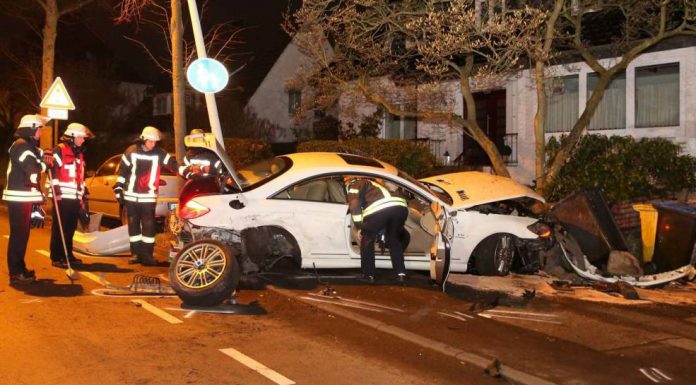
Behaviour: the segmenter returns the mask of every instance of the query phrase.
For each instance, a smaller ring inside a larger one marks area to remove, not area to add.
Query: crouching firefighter
[[[361,262],[361,268],[364,280],[368,282],[374,282],[375,270],[375,242],[378,235],[383,231],[386,238],[386,243],[389,250],[393,269],[396,273],[398,281],[405,281],[406,273],[404,258],[404,225],[408,215],[407,201],[380,183],[372,179],[357,177],[347,177],[346,182],[349,209],[354,225],[361,230],[361,242],[360,246]]]
[[[15,134],[16,138],[9,150],[9,159],[7,171],[7,181],[2,198],[7,202],[10,231],[7,253],[7,260],[10,278],[10,284],[29,283],[36,279],[34,271],[27,269],[25,262],[25,254],[31,227],[43,227],[43,223],[45,214],[41,206],[45,199],[39,187],[40,173],[46,171],[46,165],[42,159],[42,152],[38,147],[38,142],[44,125],[49,119],[40,115],[35,115],[25,115],[21,119]]]
[[[54,267],[67,268],[66,257],[70,260],[70,265],[79,265],[83,262],[73,255],[73,237],[79,220],[85,225],[89,224],[88,192],[85,185],[85,163],[83,153],[85,149],[85,139],[95,137],[89,128],[79,123],[70,123],[61,138],[61,143],[51,151],[44,152],[44,159],[51,171],[47,182],[53,185],[47,189],[50,197],[55,191],[50,245],[50,258]],[[59,211],[61,223],[57,223],[56,206]],[[62,246],[65,241],[65,250]],[[68,256],[64,255],[67,249]],[[63,233],[61,235],[61,224]]]
[[[221,161],[215,153],[204,148],[192,147],[187,147],[186,155],[183,160],[183,164],[179,168],[179,175],[188,180],[199,177],[216,176],[222,175],[223,170]],[[204,131],[200,129],[195,129],[190,132],[189,137],[203,137]]]
[[[155,212],[160,176],[161,166],[165,166],[172,174],[177,172],[177,161],[164,150],[156,145],[161,139],[161,133],[156,127],[148,126],[143,129],[139,141],[126,149],[120,161],[120,171],[114,189],[117,201],[126,209],[131,254],[136,258],[130,261],[131,264],[140,263],[144,265],[157,265],[153,255],[156,229]]]

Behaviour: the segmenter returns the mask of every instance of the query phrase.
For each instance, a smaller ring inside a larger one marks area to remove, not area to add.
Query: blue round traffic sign
[[[188,81],[193,88],[202,93],[215,93],[224,89],[228,82],[229,76],[227,71],[223,64],[216,60],[208,58],[204,58],[202,59],[197,59],[188,67],[186,76]]]

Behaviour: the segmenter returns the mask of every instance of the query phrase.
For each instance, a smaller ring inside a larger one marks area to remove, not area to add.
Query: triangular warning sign
[[[40,107],[45,108],[74,110],[75,106],[70,97],[60,77],[56,77],[53,83],[48,90],[47,94],[45,95],[40,104]]]

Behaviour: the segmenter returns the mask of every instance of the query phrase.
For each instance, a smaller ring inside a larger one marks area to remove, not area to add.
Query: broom
[[[65,272],[67,276],[71,282],[71,285],[75,281],[80,279],[80,275],[71,267],[66,244],[58,203],[53,183],[52,172],[51,168],[48,168],[48,173],[50,186],[52,194],[54,207],[59,227],[63,249],[68,269]]]

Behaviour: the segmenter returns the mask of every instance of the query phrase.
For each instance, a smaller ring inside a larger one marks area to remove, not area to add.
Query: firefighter
[[[384,230],[387,246],[389,250],[393,268],[397,275],[397,279],[402,283],[406,278],[406,272],[404,258],[404,246],[402,242],[405,222],[408,216],[408,210],[406,200],[390,190],[383,184],[373,179],[358,177],[349,177],[345,179],[348,196],[349,210],[354,224],[361,232],[360,252],[361,256],[361,268],[363,275],[363,280],[373,284],[375,273],[375,242],[378,235]]]
[[[194,147],[187,147],[187,153],[183,160],[183,164],[179,167],[179,175],[188,180],[194,178],[198,177],[217,176],[221,175],[223,170],[222,163],[215,153],[207,149]],[[203,137],[204,131],[200,129],[193,129],[188,136],[195,137]]]
[[[52,182],[53,190],[49,187],[47,191],[51,197],[54,190],[55,194],[53,213],[53,219],[57,218],[56,211],[56,205],[60,212],[61,224],[57,220],[53,220],[52,224],[50,246],[50,258],[54,267],[67,268],[66,257],[62,242],[65,241],[65,245],[71,265],[79,265],[83,262],[73,255],[73,236],[77,227],[78,219],[85,225],[89,224],[88,192],[86,188],[84,179],[85,169],[84,153],[85,147],[84,143],[87,138],[94,138],[93,134],[88,127],[79,123],[70,123],[61,138],[61,143],[52,150],[52,157],[45,159],[51,168],[52,179],[46,183]],[[61,235],[60,224],[64,233]]]
[[[6,184],[2,198],[7,202],[10,226],[10,233],[7,254],[7,259],[10,277],[10,284],[29,283],[36,279],[35,271],[27,269],[25,262],[25,254],[31,227],[42,227],[45,214],[41,206],[44,201],[44,197],[39,187],[40,173],[46,171],[46,165],[42,160],[43,153],[38,147],[38,142],[42,132],[42,128],[49,119],[38,114],[33,115],[24,115],[21,119],[15,134],[17,138],[10,147]]]
[[[156,145],[161,139],[161,133],[156,127],[148,126],[143,129],[138,142],[127,148],[120,161],[120,171],[114,189],[116,197],[120,204],[125,207],[128,220],[128,228],[131,254],[136,258],[130,261],[131,264],[140,263],[144,265],[157,265],[153,255],[156,229],[155,214],[156,202],[158,194],[160,172],[162,165],[174,174],[177,170],[177,161],[164,150]]]

